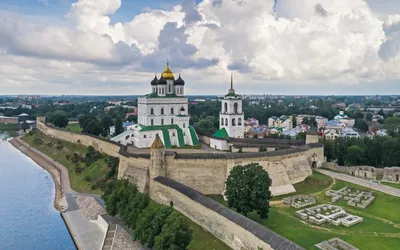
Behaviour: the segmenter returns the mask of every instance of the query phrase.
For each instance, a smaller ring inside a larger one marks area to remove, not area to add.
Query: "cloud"
[[[7,68],[13,74],[0,70],[0,76],[12,83],[27,81],[44,84],[58,77],[51,73],[56,64],[58,73],[62,75],[63,66],[69,77],[53,80],[62,84],[69,82],[80,82],[89,89],[97,83],[102,86],[131,83],[148,82],[146,74],[162,71],[168,58],[174,71],[184,70],[185,78],[206,87],[226,84],[232,71],[236,71],[235,80],[239,86],[242,79],[252,89],[283,82],[310,86],[315,83],[356,84],[378,81],[390,81],[400,77],[400,72],[397,66],[400,62],[400,15],[392,15],[384,22],[373,12],[365,1],[298,0],[204,0],[197,5],[191,0],[187,0],[166,10],[149,9],[125,22],[112,22],[113,16],[121,6],[121,0],[79,0],[72,4],[66,19],[67,25],[61,23],[28,21],[12,15],[2,15],[0,21],[0,63],[8,59]],[[26,72],[17,64],[24,60]],[[35,67],[39,61],[42,67]],[[205,74],[208,79],[201,79]]]

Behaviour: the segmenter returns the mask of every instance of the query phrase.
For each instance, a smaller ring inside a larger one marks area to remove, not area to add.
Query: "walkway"
[[[315,170],[323,174],[333,177],[333,178],[341,180],[355,184],[369,188],[388,194],[393,196],[400,197],[400,189],[395,188],[383,185],[373,182],[370,180],[363,179],[351,176],[344,174],[334,172],[320,169]]]

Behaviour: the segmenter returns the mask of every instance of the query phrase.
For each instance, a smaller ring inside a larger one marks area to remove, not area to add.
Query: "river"
[[[53,207],[54,199],[55,186],[50,174],[7,142],[2,142],[6,134],[0,131],[0,250],[67,250],[76,248],[59,212]]]

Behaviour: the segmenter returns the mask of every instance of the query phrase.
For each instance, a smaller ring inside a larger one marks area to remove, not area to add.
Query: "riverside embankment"
[[[31,159],[40,166],[51,174],[55,185],[55,193],[54,206],[58,211],[62,212],[66,209],[68,205],[65,199],[65,193],[71,191],[69,182],[68,171],[63,166],[56,162],[46,155],[22,141],[20,138],[17,137],[10,140],[9,142],[16,148]]]

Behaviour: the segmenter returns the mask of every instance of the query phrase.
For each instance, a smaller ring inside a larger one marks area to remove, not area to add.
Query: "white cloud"
[[[0,21],[0,55],[0,62],[10,59],[0,71],[0,75],[13,87],[16,83],[47,84],[58,81],[60,90],[69,82],[79,82],[82,89],[100,88],[122,86],[126,87],[127,83],[147,83],[152,77],[146,72],[159,71],[168,58],[175,70],[184,69],[185,78],[201,84],[191,87],[201,89],[229,82],[229,71],[236,71],[235,80],[260,88],[262,83],[292,82],[298,84],[309,84],[317,82],[346,83],[362,83],[393,80],[399,77],[400,48],[400,15],[390,15],[386,21],[380,20],[364,0],[342,1],[320,0],[277,0],[276,13],[272,13],[274,0],[205,0],[195,7],[192,0],[187,0],[169,10],[149,10],[124,23],[111,23],[112,16],[121,6],[121,0],[80,0],[72,5],[66,19],[73,25],[29,23],[15,15],[5,15]]]

